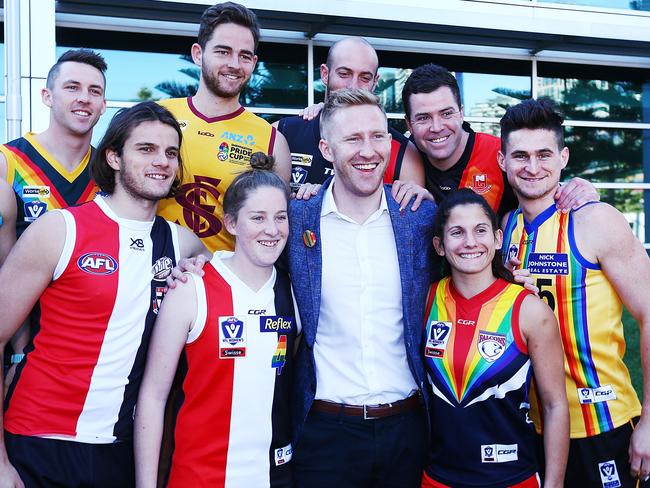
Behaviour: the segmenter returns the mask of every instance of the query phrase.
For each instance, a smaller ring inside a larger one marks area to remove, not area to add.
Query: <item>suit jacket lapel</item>
[[[384,186],[387,202],[395,239],[400,275],[402,291],[403,313],[405,330],[408,326],[408,317],[410,317],[411,307],[410,296],[411,298],[411,280],[413,276],[413,249],[414,243],[412,238],[411,223],[406,212],[411,212],[411,210],[407,209],[400,212],[399,205],[394,199],[390,193],[389,187]]]

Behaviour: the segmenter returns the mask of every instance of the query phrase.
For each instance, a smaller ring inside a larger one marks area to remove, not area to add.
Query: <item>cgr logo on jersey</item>
[[[153,274],[153,280],[155,281],[164,282],[169,275],[170,277],[173,266],[173,262],[172,259],[166,256],[163,256],[156,261],[152,267],[151,273]]]
[[[431,321],[429,333],[425,347],[425,356],[432,358],[440,358],[444,357],[445,352],[450,335],[452,324],[451,322],[439,322]]]
[[[249,134],[245,136],[241,134],[226,131],[221,134],[221,139],[227,140],[244,144],[248,146],[255,146],[255,140],[253,136]]]
[[[24,221],[28,222],[32,222],[34,221],[43,214],[47,212],[47,205],[45,202],[37,201],[30,201],[28,202],[24,202],[23,208],[24,210]]]
[[[48,186],[25,186],[22,190],[22,198],[49,198],[51,194],[50,187]]]
[[[301,167],[293,167],[291,174],[291,187],[296,188],[306,182],[308,171]]]
[[[476,325],[476,321],[467,319],[457,319],[457,323],[460,325],[470,326],[474,326]]]
[[[245,323],[243,319],[235,316],[219,317],[219,358],[224,359],[238,357],[245,357],[246,353],[246,344]]]
[[[617,470],[617,468],[614,460],[610,460],[598,464],[602,484],[603,488],[617,488],[622,486]]]
[[[579,402],[582,404],[588,404],[604,402],[617,399],[614,389],[611,385],[604,385],[596,388],[589,388],[585,387],[577,389]]]
[[[504,353],[506,349],[506,336],[503,334],[487,332],[488,331],[479,331],[479,334],[477,344],[477,348],[480,355],[488,362],[493,362],[500,358]]]
[[[83,271],[90,274],[101,275],[108,275],[114,273],[118,267],[117,261],[109,255],[103,253],[93,252],[85,254],[78,258],[77,262],[77,266]]]
[[[518,444],[507,445],[496,444],[492,445],[481,445],[481,463],[500,463],[514,461],[518,460]]]

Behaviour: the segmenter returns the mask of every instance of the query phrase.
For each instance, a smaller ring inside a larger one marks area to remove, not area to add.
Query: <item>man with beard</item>
[[[184,133],[183,158],[186,162],[186,171],[176,199],[161,202],[160,215],[192,230],[211,251],[233,249],[233,239],[224,228],[222,202],[225,191],[239,172],[248,169],[251,155],[258,151],[275,156],[278,173],[288,182],[290,171],[290,154],[285,138],[265,121],[242,107],[239,101],[240,94],[251,77],[257,61],[256,51],[260,35],[256,14],[243,6],[229,1],[207,8],[201,18],[197,44],[193,44],[191,52],[195,64],[202,68],[198,91],[193,97],[166,100],[159,102],[171,111],[179,122]]]
[[[379,61],[376,51],[365,39],[358,37],[347,37],[335,43],[329,50],[326,62],[320,66],[321,79],[326,88],[325,99],[335,90],[347,88],[360,88],[373,92],[379,79],[378,68]],[[286,117],[273,124],[287,139],[291,152],[292,175],[291,184],[293,189],[297,189],[304,183],[321,184],[334,173],[333,164],[323,157],[319,149],[320,133],[320,115],[308,121],[301,116]],[[388,128],[392,137],[390,159],[384,175],[384,182],[389,184],[397,179],[424,186],[424,169],[422,161],[414,144],[396,130]],[[320,110],[321,104],[310,107],[312,111]]]
[[[205,250],[198,238],[187,230],[156,216],[158,201],[173,194],[179,183],[177,174],[180,164],[181,127],[167,110],[153,102],[145,102],[116,113],[91,162],[92,175],[103,193],[84,205],[48,212],[25,231],[0,270],[0,308],[4,316],[0,324],[0,352],[37,301],[41,304],[41,314],[35,338],[27,349],[7,393],[4,417],[0,416],[0,426],[4,423],[4,443],[0,435],[0,486],[62,486],[127,487],[135,485],[132,438],[134,408],[143,371],[150,332],[165,291],[165,280],[176,260]]]

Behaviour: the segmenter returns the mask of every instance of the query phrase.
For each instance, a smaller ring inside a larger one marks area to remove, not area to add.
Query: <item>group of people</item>
[[[474,132],[465,121],[458,83],[447,69],[430,63],[413,70],[402,92],[409,137],[389,128],[384,110],[373,91],[379,78],[377,53],[364,38],[346,38],[333,45],[321,69],[326,101],[272,126],[240,105],[239,95],[254,71],[260,32],[254,12],[230,1],[207,8],[191,56],[202,71],[194,97],[140,103],[117,112],[96,150],[89,146],[93,128],[105,110],[105,63],[99,54],[83,48],[66,52],[51,69],[41,96],[50,110],[49,128],[0,146],[0,355],[8,360],[0,442],[0,487],[44,486],[407,487],[650,487],[650,347],[649,258],[620,212],[601,202],[591,183],[576,178],[560,186],[561,172],[569,161],[559,110],[549,99],[527,100],[507,109],[501,121],[501,138]],[[640,324],[645,394],[641,404],[622,360],[625,348],[621,318],[623,304]]]

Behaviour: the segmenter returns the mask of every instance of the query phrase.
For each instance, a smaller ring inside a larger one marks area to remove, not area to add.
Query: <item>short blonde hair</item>
[[[328,97],[321,112],[320,121],[320,134],[322,139],[327,139],[327,130],[336,111],[345,108],[356,106],[362,106],[366,105],[377,106],[385,116],[385,111],[378,97],[366,90],[355,88],[351,89],[344,89],[333,91]],[[363,123],[363,121],[358,122]]]

